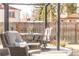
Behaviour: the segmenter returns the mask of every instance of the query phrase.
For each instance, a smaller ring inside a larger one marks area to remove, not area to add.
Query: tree
[[[47,12],[48,20],[53,20],[56,15],[54,14],[56,13],[54,4],[50,4],[47,9]]]
[[[49,4],[47,8],[47,16],[49,21],[49,19],[50,17],[52,20],[55,15],[55,6],[54,8],[53,4]],[[39,15],[38,20],[44,20],[45,14],[45,6],[44,5],[40,5],[39,8],[36,8],[38,12],[37,13],[38,17]]]
[[[67,13],[69,15],[75,13],[76,13],[77,5],[76,3],[65,3],[61,5],[61,13]]]

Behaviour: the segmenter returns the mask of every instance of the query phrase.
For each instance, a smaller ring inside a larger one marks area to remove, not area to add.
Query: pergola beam
[[[48,24],[46,23],[48,22],[47,19],[47,8],[50,3],[49,3],[45,5],[45,27],[46,29]]]
[[[45,3],[7,3],[10,5],[45,5],[47,3],[43,4]]]

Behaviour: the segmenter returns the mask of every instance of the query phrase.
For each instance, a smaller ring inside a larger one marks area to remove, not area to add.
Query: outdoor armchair
[[[10,45],[4,33],[0,34],[3,47],[4,48],[8,48],[10,52],[10,55],[13,56],[24,56],[28,55],[26,51],[27,51],[26,47],[13,46]]]
[[[10,56],[10,52],[8,48],[0,48],[0,56]]]
[[[30,50],[29,45],[27,42],[23,41],[23,40],[20,34],[16,31],[6,31],[5,33],[1,35],[2,39],[3,47],[8,47],[10,51],[10,54],[13,56],[18,56],[31,55],[33,53],[35,53],[41,51],[40,49],[32,50]],[[30,44],[31,46],[31,43]],[[33,46],[33,43],[32,44]]]

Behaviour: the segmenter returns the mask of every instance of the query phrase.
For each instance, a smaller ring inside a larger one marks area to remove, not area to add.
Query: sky
[[[22,19],[23,15],[25,15],[31,17],[32,15],[33,5],[9,5],[16,8],[21,9],[21,13],[20,14]]]

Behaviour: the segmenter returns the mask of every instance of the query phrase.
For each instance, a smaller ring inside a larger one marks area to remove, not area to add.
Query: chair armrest
[[[40,53],[41,51],[41,49],[37,49],[33,50],[29,50],[28,53],[32,54],[36,53]]]

